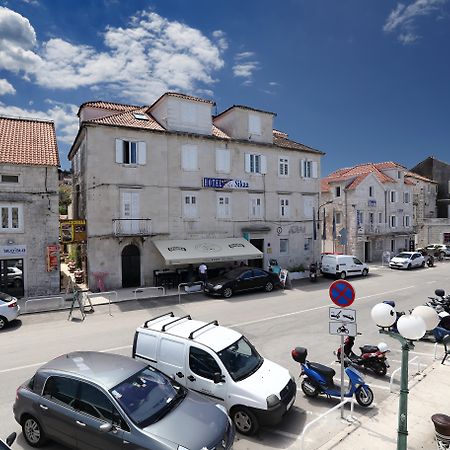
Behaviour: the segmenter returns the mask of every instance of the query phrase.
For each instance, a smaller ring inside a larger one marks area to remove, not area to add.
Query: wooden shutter
[[[120,139],[116,139],[115,141],[116,153],[116,163],[123,163],[123,153],[124,141]]]
[[[145,165],[146,163],[146,143],[144,142],[138,142],[138,154],[137,161],[139,165]]]

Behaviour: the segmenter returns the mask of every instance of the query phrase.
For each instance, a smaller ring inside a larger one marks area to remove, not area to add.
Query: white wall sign
[[[0,257],[22,257],[26,255],[26,245],[11,245],[7,246],[0,246]]]
[[[357,334],[357,327],[356,323],[333,322],[329,322],[329,334],[333,335],[350,336],[356,336]]]

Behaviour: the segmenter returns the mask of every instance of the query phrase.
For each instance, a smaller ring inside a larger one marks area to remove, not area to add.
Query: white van
[[[245,337],[237,331],[219,325],[217,321],[207,323],[195,320],[188,316],[177,317],[171,312],[146,321],[143,326],[137,328],[134,339],[132,354],[134,358],[144,360],[188,388],[203,394],[226,407],[238,431],[247,435],[254,434],[260,425],[276,425],[294,403],[297,389],[295,381],[288,370],[262,357]]]
[[[321,270],[322,274],[327,274],[332,275],[338,278],[344,279],[349,276],[353,276],[358,275],[367,276],[369,272],[369,268],[367,264],[363,263],[359,259],[352,255],[323,254],[322,258],[321,265]]]

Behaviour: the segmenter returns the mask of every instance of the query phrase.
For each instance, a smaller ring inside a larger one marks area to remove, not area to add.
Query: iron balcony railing
[[[115,236],[149,236],[151,233],[151,219],[147,218],[125,218],[119,218],[117,219],[113,219],[113,232]]]

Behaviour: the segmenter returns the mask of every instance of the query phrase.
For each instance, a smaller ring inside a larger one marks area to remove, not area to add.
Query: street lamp
[[[333,203],[333,200],[329,200],[323,203],[318,206],[317,215],[317,229],[319,233],[320,233],[320,209],[325,206],[329,204]],[[320,235],[321,237],[321,251],[325,250],[323,248],[324,245],[323,240],[323,233],[321,233]],[[322,228],[324,225],[325,224],[322,224]]]
[[[391,305],[384,303],[379,303],[372,308],[371,313],[372,320],[381,328],[379,331],[392,337],[400,342],[402,347],[402,355],[398,422],[397,445],[397,450],[407,450],[407,408],[408,382],[408,363],[409,351],[414,348],[413,340],[417,340],[423,337],[427,330],[431,330],[437,326],[439,322],[439,316],[431,307],[423,306],[419,306],[414,309],[411,314],[403,315],[397,319],[397,314]],[[393,332],[391,327],[396,323],[397,332]]]

